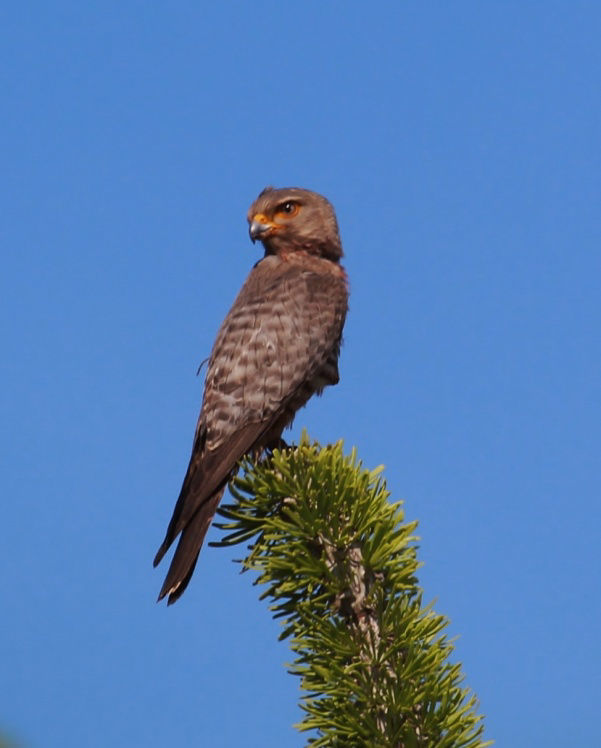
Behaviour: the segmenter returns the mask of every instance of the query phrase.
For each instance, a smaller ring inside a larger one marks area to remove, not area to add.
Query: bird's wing
[[[218,333],[208,366],[203,403],[197,426],[189,467],[164,541],[155,558],[155,566],[176,537],[192,519],[200,507],[222,490],[241,457],[257,446],[264,446],[264,438],[275,429],[280,431],[317,388],[338,381],[336,362],[347,305],[347,290],[343,272],[330,262],[316,258],[292,262],[270,255],[257,264],[247,279]]]

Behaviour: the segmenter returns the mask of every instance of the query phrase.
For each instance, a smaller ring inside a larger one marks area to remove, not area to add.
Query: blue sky
[[[384,462],[392,497],[405,499],[408,519],[418,519],[424,596],[450,619],[456,654],[486,716],[486,736],[512,748],[593,745],[597,741],[600,682],[599,524],[601,191],[601,6],[595,2],[309,2],[301,3],[18,3],[0,13],[2,194],[0,298],[3,612],[1,625],[0,726],[30,746],[302,746],[296,731],[298,684],[282,667],[291,657],[249,577],[239,575],[229,550],[205,548],[186,596],[171,609],[154,604],[164,573],[151,567],[185,471],[202,391],[196,368],[209,351],[217,328],[260,250],[247,240],[247,206],[265,184],[307,186],[326,194],[337,208],[352,291],[339,384],[298,414],[290,439],[304,427],[321,443],[344,438],[371,468]]]

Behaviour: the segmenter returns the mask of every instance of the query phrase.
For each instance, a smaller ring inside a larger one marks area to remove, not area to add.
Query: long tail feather
[[[221,488],[204,503],[199,508],[182,532],[167,574],[159,595],[158,601],[169,595],[168,601],[169,605],[176,601],[186,589],[194,570],[202,544],[223,494],[225,488]],[[153,564],[156,566],[165,553],[164,543],[159,550]]]

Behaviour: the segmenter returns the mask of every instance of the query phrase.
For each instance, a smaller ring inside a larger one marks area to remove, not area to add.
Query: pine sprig
[[[342,442],[322,449],[304,436],[298,448],[274,452],[270,458],[259,463],[245,462],[242,474],[229,485],[235,502],[221,507],[220,514],[226,521],[218,525],[228,533],[217,546],[251,542],[243,567],[258,572],[257,584],[266,585],[261,597],[268,598],[275,617],[283,619],[281,638],[288,637],[296,657],[289,670],[301,678],[303,719],[296,727],[312,733],[307,743],[315,747],[360,746],[416,748],[484,748],[482,718],[476,714],[476,697],[464,687],[460,665],[447,662],[453,648],[443,633],[449,621],[422,604],[422,593],[417,583],[416,522],[405,522],[401,502],[391,503],[380,468],[370,472],[362,467],[355,450],[345,457]]]

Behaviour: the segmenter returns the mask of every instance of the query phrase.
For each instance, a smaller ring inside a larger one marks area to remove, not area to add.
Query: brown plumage
[[[193,573],[201,546],[226,486],[244,455],[277,446],[284,428],[290,424],[296,412],[311,396],[339,380],[337,364],[348,299],[346,276],[339,262],[343,254],[334,209],[324,197],[305,189],[267,187],[257,198],[248,212],[249,232],[252,240],[262,240],[266,255],[253,268],[218,333],[209,360],[202,406],[196,430],[190,463],[164,540],[154,559],[155,566],[159,563],[177,536],[181,535],[158,600],[168,595],[168,604],[174,603],[184,591]]]

